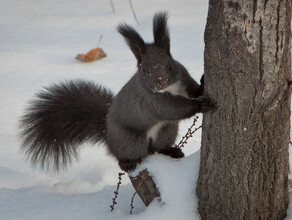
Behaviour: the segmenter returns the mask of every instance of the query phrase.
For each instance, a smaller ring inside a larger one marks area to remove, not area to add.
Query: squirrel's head
[[[143,39],[133,27],[126,24],[122,24],[117,27],[118,32],[124,37],[126,42],[135,56],[137,60],[138,73],[143,79],[143,84],[147,86],[150,89],[155,92],[163,91],[166,87],[175,82],[180,68],[180,66],[172,57],[170,51],[170,41],[169,32],[167,24],[167,17],[168,17],[166,12],[160,12],[156,13],[153,19],[153,27],[154,43],[145,43]]]

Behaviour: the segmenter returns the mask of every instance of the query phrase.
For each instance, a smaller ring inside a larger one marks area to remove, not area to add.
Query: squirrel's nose
[[[167,85],[168,79],[165,77],[158,77],[157,80],[157,84],[159,88],[159,90],[164,89],[165,89],[166,85]]]

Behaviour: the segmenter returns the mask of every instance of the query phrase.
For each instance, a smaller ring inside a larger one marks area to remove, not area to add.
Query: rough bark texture
[[[146,168],[145,170],[141,171],[137,176],[133,177],[130,176],[130,179],[133,186],[135,190],[138,194],[145,205],[146,207],[151,203],[154,198],[159,197],[160,197],[160,193],[155,184],[151,176],[150,177]]]
[[[283,219],[286,215],[286,210],[288,206],[288,173],[289,169],[288,154],[288,148],[290,133],[290,95],[291,91],[288,82],[291,78],[290,30],[291,20],[291,0],[210,0],[205,36],[205,91],[211,98],[217,102],[218,108],[215,112],[204,114],[203,126],[200,170],[197,191],[199,202],[199,212],[202,219],[215,220],[264,219]]]

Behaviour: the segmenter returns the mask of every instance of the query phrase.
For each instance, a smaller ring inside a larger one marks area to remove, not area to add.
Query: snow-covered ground
[[[59,174],[47,173],[30,167],[19,148],[17,123],[27,103],[42,87],[61,80],[81,78],[95,81],[111,89],[116,93],[136,71],[136,60],[114,27],[121,22],[132,24],[141,34],[146,41],[152,41],[152,17],[156,11],[169,11],[169,24],[171,32],[171,50],[173,57],[183,63],[195,79],[199,80],[203,72],[203,36],[208,4],[207,0],[160,0],[132,0],[140,25],[135,23],[128,0],[113,0],[116,12],[112,12],[109,0],[24,0],[0,0],[0,102],[0,219],[138,219],[199,219],[196,210],[195,184],[198,173],[199,164],[200,130],[196,133],[184,150],[187,157],[177,161],[161,155],[155,155],[146,159],[144,164],[154,176],[162,196],[162,202],[155,201],[146,209],[137,195],[134,202],[133,215],[129,215],[131,198],[134,192],[127,176],[123,176],[122,184],[114,212],[110,212],[109,206],[116,186],[119,169],[115,160],[107,155],[103,146],[81,146],[79,162],[74,162],[68,170]],[[74,59],[76,54],[86,52],[96,46],[100,35],[104,35],[100,45],[109,57],[90,63],[82,63]],[[192,123],[191,119],[181,123],[179,139]]]

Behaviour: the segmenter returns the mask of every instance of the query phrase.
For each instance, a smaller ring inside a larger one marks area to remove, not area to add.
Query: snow
[[[161,195],[161,202],[162,206],[158,206],[154,209],[148,209],[143,213],[144,215],[150,212],[156,217],[154,218],[167,219],[171,218],[176,219],[184,215],[184,219],[194,219],[196,215],[196,209],[197,199],[195,195],[195,191],[198,174],[198,170],[200,158],[200,151],[199,151],[179,160],[170,158],[162,155],[156,154],[148,157],[143,162],[130,176],[136,176],[141,170],[147,169],[150,175],[154,180],[158,188]]]
[[[199,166],[199,153],[201,131],[199,130],[184,148],[185,158],[177,160],[160,155],[151,155],[140,165],[139,169],[147,168],[153,176],[160,191],[162,201],[155,201],[146,208],[138,196],[135,197],[133,215],[129,215],[131,198],[134,192],[128,177],[124,174],[115,210],[111,213],[109,207],[116,187],[119,168],[116,161],[108,155],[103,146],[83,145],[80,149],[79,161],[74,161],[68,170],[58,174],[45,172],[36,168],[31,168],[19,148],[17,123],[28,102],[42,87],[61,80],[81,78],[96,81],[117,93],[136,70],[136,60],[115,28],[120,22],[126,22],[134,26],[141,34],[146,41],[152,41],[152,18],[155,12],[166,9],[169,13],[169,24],[171,32],[171,51],[174,58],[184,64],[194,78],[199,81],[203,71],[203,37],[208,5],[208,1],[200,0],[164,0],[160,1],[150,0],[132,0],[140,25],[135,23],[128,1],[114,0],[116,13],[112,13],[109,0],[53,0],[49,1],[39,0],[1,0],[0,15],[0,64],[1,68],[0,95],[1,104],[0,117],[0,219],[155,219],[199,219],[196,209],[197,201],[195,189]],[[100,35],[104,35],[100,45],[109,57],[90,63],[82,63],[73,58],[79,53],[84,53],[96,46]],[[192,123],[191,119],[181,123],[178,141]],[[291,207],[287,219],[292,218]]]

